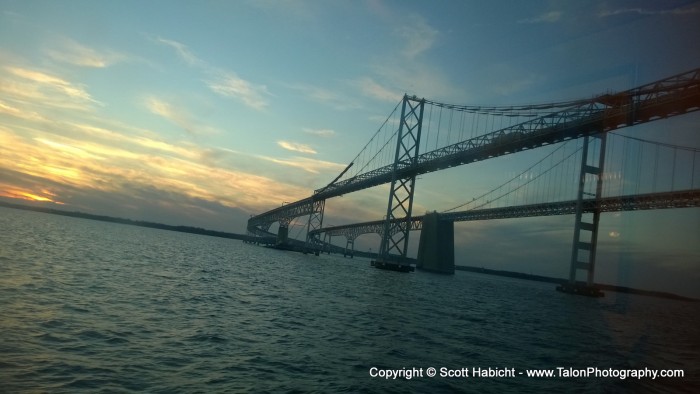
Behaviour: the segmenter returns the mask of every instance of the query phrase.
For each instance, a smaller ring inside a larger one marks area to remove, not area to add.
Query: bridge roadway
[[[419,155],[414,162],[397,162],[395,175],[393,164],[363,173],[317,190],[311,196],[250,218],[247,226],[250,233],[265,235],[272,223],[288,221],[294,218],[315,213],[314,203],[330,198],[391,182],[393,175],[398,179],[422,174],[560,142],[565,140],[579,138],[651,121],[700,110],[700,68],[691,71],[620,93],[602,95],[564,110],[428,152]],[[459,108],[455,106],[430,102],[448,108]],[[406,97],[410,100],[420,102],[425,100]]]
[[[644,210],[695,207],[700,207],[700,189],[694,189],[681,191],[654,193],[603,198],[597,201],[593,199],[586,199],[582,201],[584,212],[592,213],[599,208],[601,212],[635,211]],[[576,214],[577,200],[570,200],[560,202],[544,203],[498,208],[481,209],[447,213],[440,213],[440,220],[455,222],[530,217]],[[328,227],[313,231],[317,234],[326,234],[330,236],[337,236],[341,235],[353,238],[366,233],[382,233],[384,226],[384,219],[375,221]],[[422,229],[423,215],[411,217],[411,230],[418,230]]]

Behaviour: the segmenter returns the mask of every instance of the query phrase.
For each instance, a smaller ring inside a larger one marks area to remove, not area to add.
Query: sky
[[[120,217],[243,233],[249,216],[307,196],[333,179],[353,159],[406,93],[441,102],[469,105],[514,105],[573,100],[626,89],[700,67],[700,1],[377,1],[263,0],[251,1],[79,1],[0,0],[0,196],[7,200]],[[620,236],[601,239],[599,279],[700,296],[700,248],[696,245],[700,228],[698,208],[648,213],[623,213],[604,218],[603,226]],[[456,224],[456,263],[560,276],[568,271],[573,217],[562,217]],[[443,210],[467,201],[536,158],[531,155],[512,155],[491,165],[465,166],[419,179],[414,211]],[[327,202],[325,224],[337,224],[382,218],[388,189],[379,187]],[[698,115],[633,129],[636,136],[700,148]],[[377,250],[379,238],[368,235],[358,240],[358,248]],[[665,223],[662,237],[651,223]]]

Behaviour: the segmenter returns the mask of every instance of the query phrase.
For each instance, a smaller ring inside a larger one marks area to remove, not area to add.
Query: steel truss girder
[[[422,153],[414,164],[408,163],[392,164],[360,174],[317,191],[324,199],[391,182],[393,173],[398,170],[401,177],[421,174],[470,163],[573,139],[660,119],[700,110],[700,68],[689,72],[616,94],[605,94],[569,108],[428,152]]]
[[[423,111],[425,101],[405,95],[403,100],[402,109],[392,173],[392,178],[389,198],[380,247],[379,257],[384,263],[397,258],[400,264],[405,261],[410,231],[410,223],[415,185],[415,175],[403,176],[397,171],[399,167],[411,166],[416,163],[418,157],[422,125]]]
[[[302,216],[308,215],[314,212],[314,203],[319,200],[310,197],[305,199],[288,204],[282,206],[267,212],[263,214],[252,217],[248,220],[247,229],[248,231],[258,235],[268,235],[264,234],[274,222],[279,222],[288,225],[294,218]]]
[[[584,103],[532,120],[428,152],[421,154],[415,163],[397,163],[366,172],[316,191],[315,195],[250,218],[247,229],[253,233],[262,235],[264,226],[269,226],[283,217],[297,217],[311,213],[313,199],[325,199],[391,182],[395,176],[399,179],[530,149],[567,140],[683,114],[700,109],[700,68],[619,93],[602,95]]]
[[[610,197],[605,197],[598,200],[594,199],[584,199],[581,203],[583,213],[592,213],[598,210],[602,213],[611,212],[700,207],[700,189]],[[446,213],[441,213],[441,219],[455,222],[550,216],[576,214],[578,200],[569,200],[558,202],[532,204],[500,208],[492,208]],[[317,235],[326,232],[336,236],[341,235],[355,239],[362,234],[373,233],[381,233],[384,223],[384,219],[375,221],[328,227],[316,230]],[[410,231],[422,230],[422,216],[412,216],[410,223]]]

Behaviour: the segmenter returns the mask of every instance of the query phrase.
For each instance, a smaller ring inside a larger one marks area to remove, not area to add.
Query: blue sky
[[[248,216],[303,197],[332,180],[363,147],[405,92],[447,103],[482,105],[509,105],[571,100],[626,89],[700,66],[700,3],[691,1],[300,1],[0,1],[0,193],[3,197],[60,204],[67,209],[243,233]],[[493,186],[494,181],[532,162],[534,156],[513,156],[476,171],[464,168],[420,179],[416,210],[448,209]],[[379,188],[328,203],[327,223],[381,218],[387,189]],[[637,129],[638,136],[698,147],[697,115],[658,126]],[[675,240],[685,260],[698,266],[700,250],[687,246],[699,232],[697,209],[676,215],[691,232]],[[497,223],[470,227],[458,224],[458,232],[521,233],[529,221],[512,221],[501,229]],[[466,237],[458,242],[458,260],[468,252],[488,256]],[[568,229],[572,217],[542,224],[545,228]],[[556,237],[565,256],[570,233]],[[535,271],[544,274],[567,272],[542,266]],[[653,216],[633,218],[626,226],[636,226]],[[645,238],[643,234],[628,242],[631,249]],[[372,247],[374,240],[366,240],[363,248]]]

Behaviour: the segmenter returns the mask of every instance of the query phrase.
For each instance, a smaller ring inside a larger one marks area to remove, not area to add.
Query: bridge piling
[[[354,238],[350,237],[347,237],[346,241],[346,245],[343,256],[346,257],[348,254],[352,259],[354,256]]]
[[[454,258],[454,222],[449,220],[441,220],[441,215],[436,212],[423,215],[423,221],[418,251],[416,268],[427,271],[445,274],[454,274],[455,269]]]
[[[288,227],[280,225],[277,235],[276,246],[283,246],[287,245],[288,241]]]

